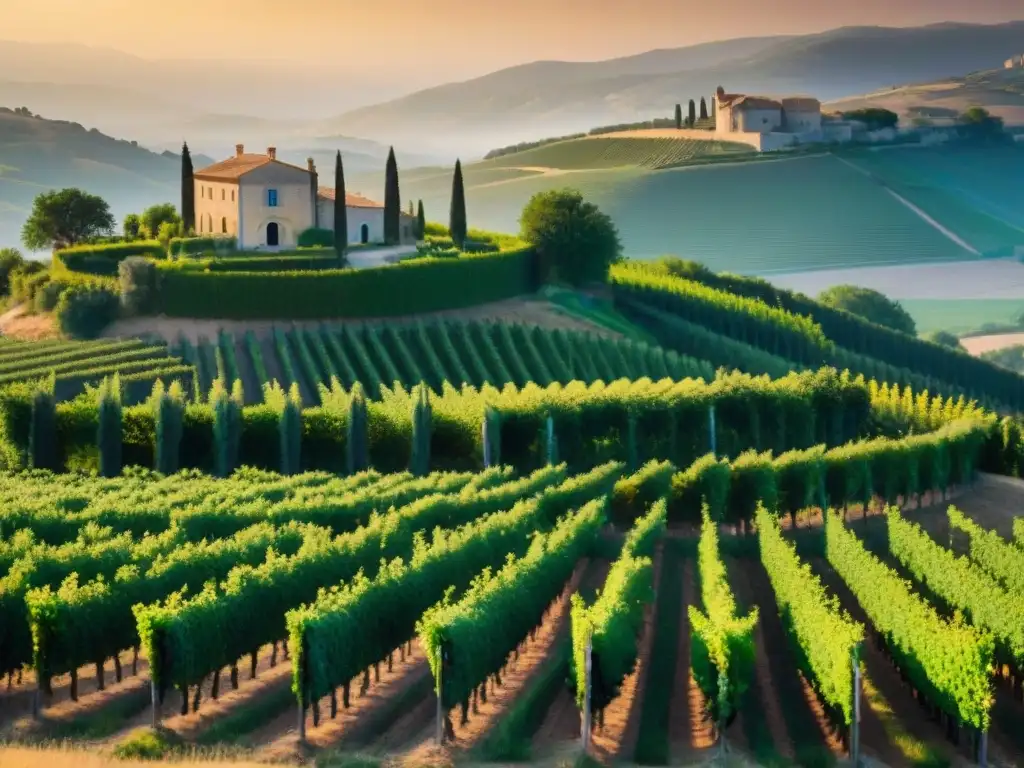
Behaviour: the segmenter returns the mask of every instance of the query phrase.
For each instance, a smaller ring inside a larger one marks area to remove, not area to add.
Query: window
[[[267,203],[268,207],[278,207],[278,191],[275,189],[268,189],[267,196]]]
[[[233,189],[231,192],[231,201],[234,202],[235,202],[235,192]]]
[[[226,199],[226,190],[222,189],[222,201]]]
[[[205,199],[205,187],[201,187],[200,189],[201,193],[201,198]]]
[[[227,225],[227,221],[226,217],[222,217],[222,234],[227,234],[228,230]]]

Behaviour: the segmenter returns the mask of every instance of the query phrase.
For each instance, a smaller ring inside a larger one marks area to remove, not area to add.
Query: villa
[[[244,250],[257,249],[295,248],[300,233],[309,228],[333,229],[335,189],[319,186],[317,170],[311,157],[305,168],[278,160],[276,148],[270,146],[264,154],[245,153],[243,144],[237,144],[235,156],[197,171],[193,174],[195,189],[196,232],[201,235],[231,235],[237,238],[239,248]],[[384,205],[356,193],[346,193],[348,243],[375,243],[384,241]],[[414,218],[403,211],[400,218],[401,243],[414,242]]]
[[[716,132],[725,140],[742,141],[762,151],[767,151],[797,144],[830,141],[849,141],[853,133],[849,124],[823,121],[820,100],[813,98],[800,96],[777,99],[761,96],[727,93],[719,86],[713,98],[716,117]]]

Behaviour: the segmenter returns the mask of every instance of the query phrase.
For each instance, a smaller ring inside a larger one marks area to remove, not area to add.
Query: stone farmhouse
[[[311,157],[304,168],[278,160],[273,146],[264,154],[245,153],[243,144],[237,144],[235,156],[194,172],[196,224],[197,234],[236,236],[239,250],[295,248],[300,233],[309,228],[333,229],[335,189],[319,186],[317,170]],[[357,194],[346,193],[348,243],[382,243],[384,239],[384,205]],[[414,243],[415,219],[404,211],[400,218],[401,243]]]
[[[716,132],[724,140],[747,143],[761,151],[768,151],[796,144],[829,141],[849,141],[853,135],[850,124],[823,121],[820,101],[810,97],[787,97],[779,99],[741,94],[732,94],[719,87],[713,98],[716,117]]]

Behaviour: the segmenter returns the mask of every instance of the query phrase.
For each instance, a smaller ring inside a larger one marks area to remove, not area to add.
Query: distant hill
[[[0,108],[0,247],[20,245],[20,232],[36,194],[49,189],[76,186],[105,198],[119,221],[125,214],[159,202],[178,202],[180,195],[180,156],[172,152],[156,153],[139,146],[134,142],[115,139],[76,123],[52,120],[15,113],[12,109]],[[200,165],[210,159],[197,155],[196,164]]]
[[[880,107],[896,112],[906,124],[919,118],[937,123],[950,119],[974,106],[981,106],[1005,120],[1007,125],[1024,126],[1024,69],[1007,70],[1000,68],[976,72],[960,77],[945,78],[940,80],[892,87],[831,102],[825,105],[828,109],[845,111],[871,107]]]
[[[827,101],[902,83],[930,81],[997,66],[1024,42],[1024,21],[995,25],[943,24],[914,28],[849,27],[812,35],[722,42],[593,63],[536,62],[502,70],[482,77],[432,88],[374,106],[360,108],[318,125],[348,134],[375,137],[382,141],[430,143],[431,148],[456,147],[463,153],[483,153],[491,147],[587,129],[595,125],[623,122],[670,114],[674,103],[711,94],[719,84],[732,90],[784,93],[807,92]]]

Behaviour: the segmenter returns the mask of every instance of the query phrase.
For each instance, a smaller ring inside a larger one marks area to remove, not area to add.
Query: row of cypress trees
[[[688,118],[686,124],[691,127],[695,125],[697,120],[697,110],[695,101],[690,98],[688,108]],[[677,129],[682,129],[684,126],[683,116],[681,104],[675,104],[675,123]],[[700,119],[705,120],[709,117],[708,112],[707,103],[705,97],[701,97],[700,102]]]

